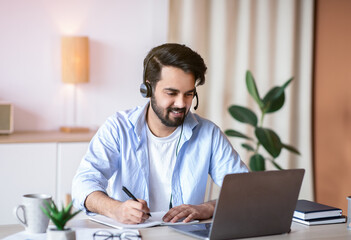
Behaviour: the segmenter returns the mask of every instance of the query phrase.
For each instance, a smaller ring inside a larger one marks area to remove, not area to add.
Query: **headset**
[[[152,88],[151,84],[146,81],[146,70],[150,61],[154,56],[155,55],[151,55],[147,60],[143,71],[143,82],[140,86],[140,92],[142,96],[142,97],[146,98],[150,98],[152,95]],[[195,87],[195,90],[194,97],[196,97],[196,105],[194,106],[194,110],[197,110],[199,104],[199,100],[197,92]]]

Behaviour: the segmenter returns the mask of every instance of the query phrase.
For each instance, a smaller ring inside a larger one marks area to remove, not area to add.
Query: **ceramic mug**
[[[32,233],[45,233],[47,229],[49,223],[49,219],[43,212],[40,207],[46,208],[45,201],[51,202],[52,196],[45,194],[28,194],[22,196],[22,205],[17,206],[14,211],[15,215],[19,221],[25,228],[27,232]],[[19,213],[21,208],[23,214],[23,218],[20,217]]]

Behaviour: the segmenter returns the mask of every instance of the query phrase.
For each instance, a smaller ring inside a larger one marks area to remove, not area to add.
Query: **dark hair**
[[[160,80],[161,71],[163,66],[171,66],[179,68],[188,73],[194,74],[196,86],[205,84],[205,73],[207,68],[202,57],[197,53],[188,47],[184,45],[173,43],[167,43],[156,47],[150,50],[144,60],[144,81],[149,80],[152,87],[155,87],[156,83]]]

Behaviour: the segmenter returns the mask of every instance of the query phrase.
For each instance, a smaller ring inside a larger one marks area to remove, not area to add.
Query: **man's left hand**
[[[174,223],[179,221],[184,218],[183,222],[186,223],[196,219],[197,220],[208,219],[212,217],[213,215],[216,202],[216,200],[214,200],[199,205],[195,205],[183,204],[179,206],[174,207],[167,212],[163,218],[163,221],[167,222],[171,222]]]

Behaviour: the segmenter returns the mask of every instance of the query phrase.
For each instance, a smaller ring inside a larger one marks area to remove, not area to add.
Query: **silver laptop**
[[[293,169],[291,170],[269,171],[234,174],[229,174],[225,176],[215,210],[212,223],[205,223],[184,225],[170,226],[169,227],[188,235],[202,239],[219,240],[261,236],[286,233],[289,233],[293,216],[302,182],[305,170],[303,169]]]

